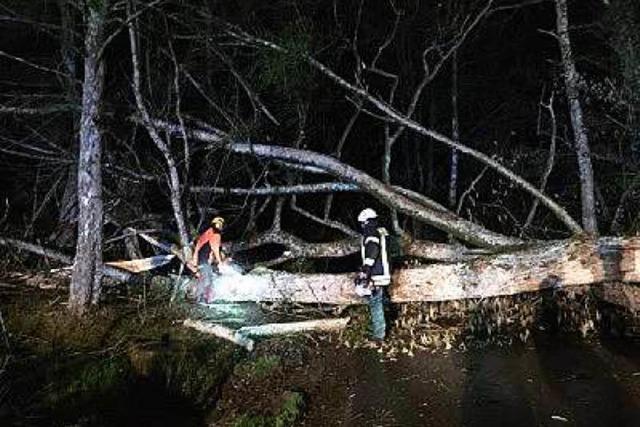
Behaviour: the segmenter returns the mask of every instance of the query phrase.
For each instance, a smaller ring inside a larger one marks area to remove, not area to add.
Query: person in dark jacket
[[[359,273],[356,278],[356,294],[368,298],[371,321],[372,336],[373,340],[384,340],[386,332],[386,323],[384,313],[384,303],[386,290],[391,281],[390,267],[387,249],[387,239],[388,233],[384,227],[378,227],[378,218],[376,212],[369,207],[360,212],[358,219],[362,235],[361,246],[361,257],[362,261]]]

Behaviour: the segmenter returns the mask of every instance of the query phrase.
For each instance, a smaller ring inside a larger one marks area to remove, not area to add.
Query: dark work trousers
[[[199,269],[200,277],[198,280],[196,295],[196,300],[199,302],[210,302],[210,299],[212,299],[213,283],[214,271],[212,265],[207,262],[201,262],[199,265]]]
[[[385,338],[386,328],[386,324],[384,311],[384,307],[386,300],[384,287],[377,286],[372,289],[372,294],[368,299],[369,310],[370,312],[372,338],[381,340]]]

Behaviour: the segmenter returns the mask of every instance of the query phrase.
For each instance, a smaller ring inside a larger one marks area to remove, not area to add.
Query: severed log
[[[172,255],[162,255],[139,259],[114,261],[105,262],[104,264],[134,273],[139,273],[155,269],[165,265],[175,258],[175,255],[171,254]]]
[[[187,319],[183,322],[183,325],[201,332],[214,335],[234,343],[245,348],[249,351],[253,350],[255,343],[252,339],[245,336],[230,328],[220,325],[197,320]]]
[[[54,250],[38,245],[14,239],[0,237],[0,245],[10,246],[48,258],[64,264],[73,264],[73,259],[69,256],[60,253]],[[127,282],[131,280],[132,275],[129,273],[107,265],[103,265],[103,273],[107,276],[121,282]]]
[[[168,252],[178,258],[191,272],[196,273],[198,269],[191,261],[187,260],[184,256],[177,248],[172,245],[158,241],[158,240],[143,232],[138,231],[132,228],[127,229],[142,238],[150,244],[166,252]]]
[[[253,350],[255,343],[250,337],[260,337],[292,334],[311,331],[320,331],[327,332],[341,330],[345,328],[351,318],[330,319],[322,319],[306,321],[285,323],[275,323],[252,326],[247,326],[234,330],[221,325],[198,320],[186,319],[183,323],[184,326],[195,329],[200,332],[214,335],[234,343],[245,348],[249,351]]]
[[[394,271],[393,282],[389,290],[392,302],[439,301],[503,296],[552,288],[559,288],[615,282],[632,284],[640,282],[640,238],[625,238],[606,237],[595,240],[565,240],[536,245],[528,249],[495,255],[477,257],[473,260],[448,264],[433,264]],[[353,274],[295,274],[265,270],[254,270],[248,274],[239,276],[221,276],[216,281],[214,292],[214,301],[268,301],[335,304],[344,305],[366,303],[354,293]]]
[[[325,332],[336,331],[344,329],[350,320],[348,316],[347,318],[329,319],[322,319],[296,322],[282,323],[275,323],[252,326],[247,326],[239,328],[237,333],[247,336],[257,337],[281,335],[285,335],[311,331],[321,331]]]

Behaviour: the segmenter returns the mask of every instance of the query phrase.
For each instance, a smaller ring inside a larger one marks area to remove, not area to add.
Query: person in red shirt
[[[196,300],[199,302],[209,302],[212,297],[212,290],[214,270],[214,265],[217,272],[219,266],[224,260],[221,250],[222,241],[221,236],[222,229],[224,228],[224,219],[220,217],[215,217],[211,222],[211,226],[198,237],[193,255],[192,262],[198,269],[198,284],[196,294]]]

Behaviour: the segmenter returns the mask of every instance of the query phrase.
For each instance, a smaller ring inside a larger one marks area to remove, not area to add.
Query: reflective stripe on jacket
[[[385,228],[381,227],[376,229],[366,231],[361,240],[361,251],[362,265],[370,268],[371,274],[371,278],[375,286],[386,286],[390,284],[391,278],[387,247],[387,239],[388,233]]]

